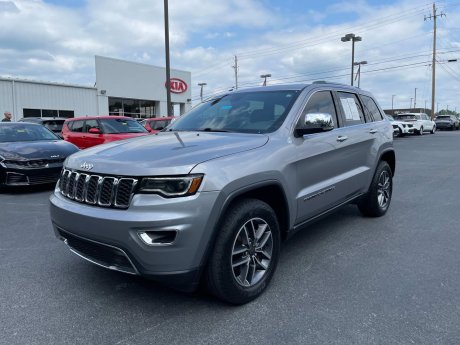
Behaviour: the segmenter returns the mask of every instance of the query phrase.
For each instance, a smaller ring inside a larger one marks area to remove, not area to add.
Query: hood
[[[63,140],[52,140],[50,141],[33,141],[0,143],[0,156],[8,160],[17,160],[40,159],[65,158],[79,149],[76,146]]]
[[[93,165],[91,172],[117,175],[134,176],[175,175],[188,174],[195,165],[210,160],[257,148],[266,144],[269,136],[258,134],[191,132],[160,132],[158,134],[105,144],[81,151],[69,158],[66,167],[74,169],[81,170],[80,165],[86,162]]]

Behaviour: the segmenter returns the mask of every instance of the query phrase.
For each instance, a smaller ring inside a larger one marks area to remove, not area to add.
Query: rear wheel
[[[364,216],[373,217],[379,217],[384,215],[388,209],[391,201],[393,184],[392,181],[392,172],[388,163],[382,160],[378,165],[369,189],[365,195],[361,197],[357,204],[360,211]]]
[[[219,298],[232,304],[244,304],[258,297],[268,285],[275,271],[278,261],[280,246],[280,232],[277,218],[272,208],[264,202],[254,199],[246,199],[231,207],[225,215],[217,238],[213,252],[209,260],[206,273],[206,280],[209,291]]]

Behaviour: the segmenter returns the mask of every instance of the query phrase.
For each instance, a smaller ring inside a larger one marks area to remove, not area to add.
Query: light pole
[[[171,101],[171,92],[170,69],[170,59],[169,36],[169,19],[168,4],[168,0],[164,0],[164,15],[165,37],[165,45],[166,67],[166,78],[167,100],[167,112],[166,116],[169,116],[173,114],[172,106]]]
[[[259,76],[264,79],[263,86],[266,86],[267,82],[267,78],[271,77],[271,74],[264,74]]]
[[[207,85],[207,83],[198,83],[198,86],[200,86],[200,97],[202,103],[203,101],[203,87]]]
[[[408,109],[412,109],[412,104],[413,98],[410,98],[410,108]]]
[[[416,101],[417,97],[416,99],[417,95],[417,88],[415,88],[414,101],[414,110],[416,107]]]
[[[352,41],[352,53],[351,72],[351,86],[353,86],[354,68],[354,58],[355,42],[363,41],[361,40],[363,39],[359,36],[354,35],[356,34],[351,33],[349,34],[347,34],[343,37],[341,37],[341,41],[344,42]]]
[[[394,109],[394,99],[396,95],[392,95],[392,112]]]
[[[355,62],[354,65],[358,66],[357,76],[356,74],[355,81],[357,77],[358,79],[358,89],[360,86],[360,77],[361,71],[360,73],[361,68],[361,65],[363,65],[367,64],[367,61],[362,61],[358,62]]]

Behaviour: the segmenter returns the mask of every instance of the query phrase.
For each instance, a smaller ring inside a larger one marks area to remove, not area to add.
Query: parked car
[[[140,123],[149,131],[149,132],[153,134],[158,132],[162,130],[167,127],[170,123],[176,119],[176,117],[172,116],[168,117],[166,117],[152,118],[146,119]]]
[[[414,132],[414,128],[413,124],[409,122],[399,121],[395,120],[391,115],[385,114],[385,116],[391,123],[393,127],[394,132],[394,136],[402,137],[406,135],[407,134],[413,134]]]
[[[450,115],[440,115],[436,117],[435,122],[438,129],[443,129],[458,130],[460,127],[459,120],[456,116]]]
[[[114,141],[121,140],[146,135],[149,133],[143,126],[133,119],[129,117],[113,116],[94,116],[92,117],[84,117],[68,119],[65,122],[62,131],[62,135],[65,140],[70,142],[82,149],[88,148],[97,145]]]
[[[434,134],[436,130],[436,123],[430,119],[428,115],[424,113],[404,113],[400,114],[394,115],[394,119],[400,121],[412,123],[414,127],[414,133],[419,135],[423,135],[423,133],[428,132]]]
[[[19,122],[28,122],[40,124],[44,126],[60,137],[61,137],[61,133],[63,125],[65,121],[65,118],[45,117],[27,117],[19,120]]]
[[[156,135],[109,144],[76,154],[68,159],[54,194],[50,197],[52,222],[56,235],[75,253],[93,263],[110,269],[155,279],[184,290],[193,290],[203,278],[212,293],[223,300],[235,304],[245,303],[259,296],[269,284],[277,266],[281,241],[343,205],[355,202],[363,215],[373,217],[383,216],[388,210],[392,195],[395,157],[391,124],[383,118],[383,112],[371,94],[360,89],[345,85],[324,83],[308,85],[277,85],[234,91],[212,99],[198,106]]]
[[[44,184],[47,183],[56,183],[61,172],[64,160],[73,153],[78,151],[78,148],[72,144],[64,141],[58,137],[49,130],[39,124],[25,123],[12,123],[4,122],[0,124],[0,187],[11,186]]]

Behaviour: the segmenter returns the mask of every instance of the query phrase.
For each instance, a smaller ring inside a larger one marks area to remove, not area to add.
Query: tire
[[[401,128],[398,128],[399,132],[398,133],[398,137],[404,137],[404,134]]]
[[[454,131],[455,127],[453,124],[450,129],[452,131]]]
[[[429,132],[432,134],[435,134],[436,130],[436,126],[435,125],[431,128],[433,129]]]
[[[423,128],[422,126],[418,132],[419,135],[423,135]]]
[[[392,172],[388,163],[384,161],[380,161],[374,174],[371,184],[367,193],[359,199],[357,205],[363,216],[370,217],[379,217],[384,215],[387,211],[391,202],[393,184],[392,177]]]
[[[247,303],[261,295],[268,285],[276,269],[278,261],[280,248],[280,231],[276,214],[270,206],[264,202],[256,199],[245,199],[232,206],[224,215],[215,244],[206,268],[205,277],[208,291],[220,299],[231,304],[239,305]],[[258,232],[262,231],[258,236]]]

